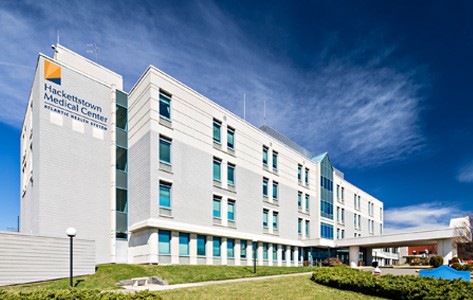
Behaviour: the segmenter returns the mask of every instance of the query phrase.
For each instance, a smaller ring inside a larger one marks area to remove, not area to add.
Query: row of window
[[[308,220],[303,220],[302,218],[298,218],[298,233],[299,237],[301,237],[303,236],[302,227],[303,229],[303,224],[305,224],[305,230],[304,234],[305,238],[309,238],[310,236],[310,221]]]
[[[272,227],[273,231],[278,231],[279,229],[279,212],[275,211],[273,211],[272,214]],[[269,227],[269,217],[270,211],[267,209],[263,209],[263,228],[268,229]]]
[[[341,186],[337,184],[336,191],[336,196],[337,200],[340,200],[340,202],[344,202],[344,197],[345,191],[344,187],[341,187]]]
[[[360,195],[354,194],[354,208],[358,210],[361,210],[361,197]]]
[[[359,214],[354,214],[354,225],[355,229],[361,230],[361,215]]]
[[[262,160],[263,165],[264,167],[268,167],[269,163],[269,149],[267,146],[263,145]],[[272,165],[273,171],[277,171],[278,169],[278,152],[277,152],[273,150],[272,153]]]
[[[373,204],[370,200],[368,203],[368,214],[371,216],[373,216],[374,212],[374,202]]]
[[[222,198],[219,196],[214,195],[213,198],[213,217],[216,218],[221,219],[222,217],[221,210],[222,202]],[[237,203],[233,200],[228,199],[227,202],[227,220],[230,221],[235,221],[235,212],[236,214],[235,207],[235,203]]]
[[[337,231],[337,239],[344,239],[345,237],[345,230],[343,229],[338,228]]]
[[[333,241],[333,225],[322,222],[321,223],[320,231],[321,237],[321,238],[332,239]]]
[[[368,220],[368,227],[369,233],[374,234],[374,220]]]
[[[343,208],[337,207],[337,211],[336,218],[337,222],[341,224],[345,224],[345,209]]]
[[[262,190],[264,198],[265,197],[269,197],[269,179],[265,177],[263,177]],[[278,189],[279,185],[278,182],[274,181],[272,183],[272,196],[273,200],[277,201],[278,199]]]
[[[298,181],[301,185],[303,181],[303,166],[299,164],[298,165],[298,171],[297,175]],[[310,169],[306,168],[304,170],[304,176],[305,174],[304,181],[305,185],[308,186],[309,184],[309,170]]]
[[[213,160],[213,180],[220,182],[222,181],[222,161],[220,158],[214,157]],[[235,186],[235,171],[236,167],[234,164],[228,163],[227,164],[227,182],[229,186]]]
[[[221,144],[222,140],[222,122],[214,118],[213,121],[213,141],[218,144]],[[229,126],[227,126],[227,149],[231,151],[235,151],[235,129]]]
[[[305,202],[304,208],[305,212],[309,213],[310,200],[310,196],[307,194],[305,194],[304,200],[305,198],[304,204]],[[298,194],[298,209],[301,210],[302,210],[303,206],[303,193],[299,191]]]

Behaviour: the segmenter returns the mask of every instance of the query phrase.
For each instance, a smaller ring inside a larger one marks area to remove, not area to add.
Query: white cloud
[[[388,209],[384,213],[384,233],[392,233],[402,231],[415,231],[428,230],[448,227],[450,219],[463,216],[463,212],[451,203],[446,206],[439,203],[426,203],[422,204]]]
[[[471,162],[459,170],[456,177],[458,181],[466,183],[472,183],[473,181],[473,161]]]

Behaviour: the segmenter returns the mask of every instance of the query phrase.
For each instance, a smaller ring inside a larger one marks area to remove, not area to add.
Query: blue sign
[[[461,279],[466,281],[470,281],[470,276],[471,276],[469,271],[459,271],[445,265],[444,265],[437,268],[430,270],[420,270],[420,276],[425,277],[432,277],[438,279],[451,279],[449,280],[457,279]]]

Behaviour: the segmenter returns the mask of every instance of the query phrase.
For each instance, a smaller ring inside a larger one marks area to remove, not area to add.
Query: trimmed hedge
[[[158,294],[147,291],[142,291],[134,293],[130,292],[125,293],[118,290],[116,291],[103,291],[96,289],[91,290],[83,289],[70,289],[66,290],[46,290],[46,289],[23,292],[14,292],[0,289],[0,299],[5,300],[21,300],[25,299],[32,300],[44,300],[48,299],[67,300],[83,299],[100,300],[143,300],[162,299]]]
[[[443,265],[443,257],[441,256],[434,256],[430,258],[429,264],[435,268],[439,267]]]
[[[473,299],[473,283],[460,280],[446,280],[423,277],[411,275],[398,276],[390,275],[376,276],[371,273],[345,267],[336,267],[332,268],[320,268],[314,271],[311,278],[314,282],[331,287],[357,292],[365,294],[392,299]]]

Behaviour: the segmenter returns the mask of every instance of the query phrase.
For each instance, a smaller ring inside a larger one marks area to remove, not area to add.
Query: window
[[[167,208],[171,208],[171,184],[164,182],[161,181],[160,183],[159,190],[159,203],[160,207]]]
[[[345,231],[343,228],[341,231],[341,238],[344,239],[345,235]]]
[[[227,257],[230,258],[234,258],[234,250],[235,240],[233,239],[227,239]]]
[[[362,209],[361,208],[361,197],[362,196],[358,195],[358,210]]]
[[[284,245],[282,245],[282,261],[286,261],[286,255],[287,247]]]
[[[227,217],[229,221],[234,221],[235,219],[235,201],[231,200],[228,200],[228,202],[227,209],[228,207]]]
[[[189,234],[187,233],[179,233],[179,255],[189,255]]]
[[[305,222],[305,236],[308,237],[310,236],[310,230],[309,232],[310,226],[310,222],[311,221],[307,220]]]
[[[384,233],[383,232],[383,224],[380,224],[380,234]]]
[[[273,230],[278,230],[278,212],[273,212]]]
[[[263,156],[262,161],[263,159],[263,165],[267,166],[268,164],[268,148],[265,146],[263,146]]]
[[[159,109],[160,117],[162,117],[168,120],[171,120],[171,112],[170,108],[171,104],[171,95],[168,94],[162,91],[160,91],[159,98]]]
[[[117,146],[116,149],[116,169],[125,172],[127,172],[127,149]]]
[[[235,165],[233,165],[229,163],[228,165],[227,172],[227,176],[228,184],[234,186],[235,184]]]
[[[302,181],[302,165],[298,165],[298,180],[300,184]]]
[[[358,215],[358,226],[357,226],[360,230],[361,226],[361,215]]]
[[[337,239],[340,239],[340,229],[337,228]]]
[[[371,203],[369,200],[368,205],[368,214],[371,215],[372,215],[371,210]]]
[[[357,228],[357,214],[354,214],[354,227]]]
[[[245,240],[240,240],[240,257],[242,258],[246,258],[247,256],[247,241]]]
[[[308,194],[306,194],[305,197],[305,208],[306,212],[309,212],[309,203],[310,203],[309,199],[310,199]]]
[[[337,222],[340,222],[340,207],[337,207],[337,211],[336,218]]]
[[[358,195],[354,194],[354,208],[357,209],[357,196]]]
[[[116,107],[116,127],[126,131],[127,129],[127,109],[117,104]]]
[[[159,230],[158,239],[158,244],[159,254],[169,254],[171,253],[170,249],[171,233],[170,231],[163,230]]]
[[[221,142],[221,122],[215,119],[213,121],[213,141],[220,144]]]
[[[268,217],[269,211],[267,209],[263,209],[263,226],[264,228],[268,228]]]
[[[331,239],[333,240],[333,226],[329,224],[321,222],[321,236],[322,238]]]
[[[165,138],[167,137],[160,136],[159,145],[159,161],[167,164],[171,164],[171,139]]]
[[[278,252],[277,254],[278,250],[278,245],[274,244],[273,243],[272,251],[273,249],[272,253],[273,251],[273,259],[275,262],[278,258],[277,259],[278,254],[277,256]]]
[[[267,178],[263,178],[263,195],[264,197],[268,197],[268,180]]]
[[[273,181],[273,199],[276,200],[278,199],[278,183]]]
[[[219,237],[213,237],[213,257],[220,257],[221,255],[221,238]]]
[[[206,254],[206,236],[202,235],[198,235],[197,238],[197,255],[200,256],[205,256]]]
[[[336,195],[337,199],[340,199],[340,185],[337,184],[336,191]]]
[[[308,185],[309,183],[309,169],[305,168],[305,184]]]
[[[119,188],[116,188],[116,209],[118,212],[127,213],[127,190]]]
[[[302,234],[302,219],[300,218],[298,218],[298,235],[301,236]]]
[[[344,224],[345,222],[345,210],[343,207],[341,210],[341,223]]]
[[[380,219],[382,222],[383,218],[383,209],[381,206],[380,211]]]
[[[227,148],[233,150],[235,149],[235,142],[234,138],[235,134],[235,130],[233,128],[229,127],[227,129]]]
[[[292,246],[290,248],[290,260],[293,261],[294,261],[294,256],[295,248],[296,247]]]
[[[221,198],[214,196],[213,201],[213,217],[216,218],[221,218]]]
[[[278,153],[275,151],[273,151],[272,158],[272,162],[273,170],[277,170],[278,168]]]
[[[263,243],[263,258],[264,260],[268,260],[268,247],[269,249],[268,243]]]
[[[298,208],[301,209],[302,209],[302,192],[298,192]]]
[[[343,203],[344,201],[344,187],[341,187],[341,199]]]
[[[221,160],[217,158],[214,157],[213,162],[213,179],[217,181],[221,181]]]

